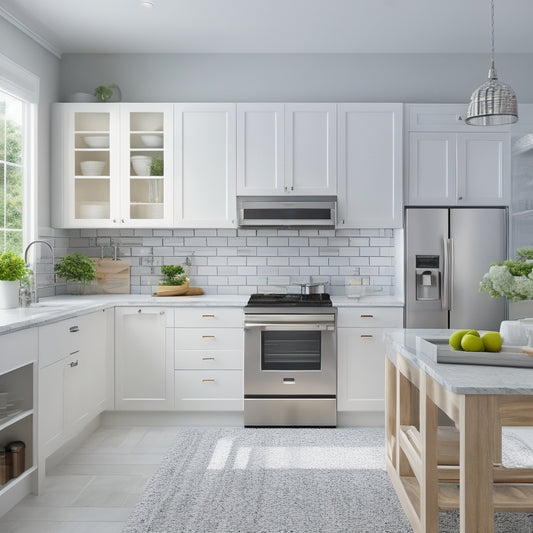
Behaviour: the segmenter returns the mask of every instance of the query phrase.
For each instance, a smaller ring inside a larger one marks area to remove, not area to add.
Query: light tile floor
[[[81,446],[47,474],[43,494],[28,496],[0,519],[0,533],[120,533],[141,492],[174,441],[177,430],[173,427],[101,427],[94,432]]]

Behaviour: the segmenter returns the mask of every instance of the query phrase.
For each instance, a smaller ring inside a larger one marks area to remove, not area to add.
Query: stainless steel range
[[[253,294],[245,308],[244,407],[244,426],[320,426],[334,427],[336,423],[336,311],[328,294]]]

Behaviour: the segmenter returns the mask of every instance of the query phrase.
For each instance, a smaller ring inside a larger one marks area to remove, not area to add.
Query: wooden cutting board
[[[97,282],[91,286],[92,291],[97,294],[126,294],[130,293],[130,265],[127,260],[121,259],[115,260],[111,258],[98,258],[93,260],[96,266],[96,274]]]

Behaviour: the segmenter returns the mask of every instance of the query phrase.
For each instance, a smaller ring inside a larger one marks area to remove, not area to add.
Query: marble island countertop
[[[384,338],[387,348],[387,356],[391,361],[396,362],[397,354],[401,355],[416,368],[420,368],[439,383],[451,391],[458,394],[497,394],[508,395],[512,394],[527,395],[533,395],[533,368],[522,368],[495,366],[488,366],[457,364],[444,364],[435,362],[417,348],[417,337],[432,338],[447,338],[455,330],[437,329],[395,329],[385,331]]]
[[[6,333],[29,327],[41,325],[73,317],[116,306],[169,306],[244,307],[249,299],[249,295],[208,295],[190,296],[156,297],[149,295],[119,294],[109,294],[107,295],[90,295],[76,296],[70,295],[42,298],[39,303],[26,307],[0,310],[0,334]],[[369,295],[358,300],[341,296],[332,296],[333,305],[339,307],[386,306],[403,306],[402,302],[397,298],[390,296],[377,296]]]

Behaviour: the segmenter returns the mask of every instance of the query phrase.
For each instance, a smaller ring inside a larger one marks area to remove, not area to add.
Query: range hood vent
[[[311,227],[334,228],[336,223],[337,203],[336,197],[313,197],[292,197],[288,200],[278,197],[241,197],[237,198],[239,227]]]

